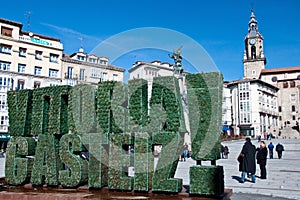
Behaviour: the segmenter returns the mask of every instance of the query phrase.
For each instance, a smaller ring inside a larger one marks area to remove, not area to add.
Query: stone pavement
[[[256,174],[258,176],[255,184],[248,181],[241,183],[237,180],[241,174],[238,170],[238,164],[237,157],[240,152],[245,141],[244,140],[228,141],[221,142],[222,144],[228,146],[230,151],[229,158],[217,160],[217,165],[220,165],[224,167],[224,171],[225,187],[233,190],[233,194],[231,199],[265,199],[277,197],[281,199],[285,198],[290,199],[300,199],[300,139],[273,139],[271,140],[274,146],[279,142],[284,145],[285,149],[283,153],[282,159],[278,159],[276,151],[274,151],[274,159],[268,159],[267,164],[267,179],[265,180],[259,179],[260,173],[258,164]],[[185,185],[189,185],[189,180],[188,173],[184,172],[189,170],[187,166],[195,165],[195,161],[188,159],[188,161],[179,163],[175,177],[182,178]],[[259,147],[259,143],[256,139],[251,141],[255,146]],[[270,140],[265,140],[266,144],[269,144]],[[266,195],[265,197],[259,195]]]
[[[232,200],[237,200],[241,199],[246,200],[250,199],[263,200],[267,200],[300,199],[300,139],[272,139],[273,144],[275,145],[279,142],[283,144],[285,148],[282,159],[277,159],[277,153],[274,154],[274,159],[268,159],[267,164],[267,179],[263,180],[259,179],[260,172],[258,164],[256,175],[258,176],[255,184],[247,181],[243,184],[238,182],[237,178],[241,175],[238,169],[238,163],[236,159],[244,143],[244,140],[228,141],[221,142],[222,144],[228,146],[230,153],[228,159],[221,159],[217,161],[217,165],[220,165],[224,167],[224,171],[225,187],[233,190]],[[179,162],[175,176],[177,178],[183,178],[183,185],[189,185],[189,167],[196,164],[195,161],[190,158],[185,162]],[[0,158],[0,177],[4,177],[4,171],[5,159]],[[258,140],[253,140],[253,145],[259,146]],[[210,162],[203,162],[204,165],[210,165]],[[269,145],[269,140],[265,142]]]

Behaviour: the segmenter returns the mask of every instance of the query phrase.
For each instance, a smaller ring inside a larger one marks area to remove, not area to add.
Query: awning
[[[222,131],[227,131],[231,129],[227,126],[225,125],[224,125],[222,127]]]
[[[0,141],[8,141],[11,137],[9,134],[0,134]]]

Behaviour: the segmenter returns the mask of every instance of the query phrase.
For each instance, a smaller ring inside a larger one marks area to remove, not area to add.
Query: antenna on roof
[[[25,15],[27,18],[27,31],[30,32],[30,20],[31,12],[29,11],[28,10],[25,14]]]

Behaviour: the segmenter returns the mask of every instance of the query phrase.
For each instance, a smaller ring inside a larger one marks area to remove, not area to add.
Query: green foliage
[[[135,132],[137,131],[142,132],[144,131],[148,121],[148,84],[146,80],[140,79],[133,79],[135,80],[130,80],[128,81],[129,93],[129,98],[130,96],[129,103],[130,120],[129,131],[131,132]]]
[[[192,144],[192,158],[196,160],[215,160],[220,158],[219,151],[220,142],[221,118],[222,95],[223,83],[223,78],[221,74],[216,72],[212,72],[210,73],[194,74],[190,74],[186,76],[187,84],[187,96],[188,96],[190,128]]]
[[[8,91],[7,96],[7,100],[9,107],[8,106],[8,111],[10,122],[11,122],[9,128],[9,132],[11,136],[30,136],[31,132],[31,127],[32,103],[32,90],[21,90],[19,91]]]
[[[109,146],[109,155],[111,159],[109,159],[108,182],[108,188],[110,189],[123,190],[132,190],[133,188],[133,178],[128,176],[128,167],[133,166],[132,160],[132,156],[128,150],[129,150],[129,145],[133,145],[132,137],[130,134],[124,133],[117,134],[111,133],[113,134],[109,134],[110,145]]]
[[[175,174],[178,162],[178,159],[181,152],[181,147],[183,143],[183,137],[180,136],[179,133],[162,132],[154,134],[153,139],[153,144],[162,144],[162,148],[158,162],[153,177],[153,181],[152,190],[155,191],[178,192],[182,191],[182,179],[173,178]]]
[[[69,108],[68,116],[69,130],[74,133],[82,134],[91,133],[95,133],[97,129],[96,108],[96,87],[91,85],[85,85],[81,84],[74,86],[71,91],[70,89],[69,95],[69,99],[68,110]]]
[[[32,184],[37,185],[47,184],[56,186],[61,183],[65,187],[76,187],[88,182],[90,188],[100,188],[108,185],[108,189],[125,190],[171,192],[180,192],[182,188],[182,180],[174,177],[183,142],[183,135],[186,131],[183,113],[178,79],[173,77],[155,77],[153,82],[151,99],[148,103],[148,83],[144,80],[131,80],[128,87],[119,82],[111,81],[99,83],[97,88],[87,85],[49,87],[30,90],[13,91],[8,93],[10,125],[10,133],[14,136],[23,136],[38,135],[36,150],[33,138],[21,137],[13,137],[8,146],[6,171],[9,183],[14,185],[23,184],[30,180]],[[221,73],[191,74],[187,75],[187,92],[193,156],[194,160],[215,160],[219,158],[219,151],[220,141],[219,132],[221,128],[221,110],[223,79]],[[190,169],[191,189],[191,194],[219,194],[224,191],[223,168],[195,166]],[[154,169],[153,145],[163,145],[155,170]],[[83,151],[89,151],[89,158],[88,162],[78,155]],[[128,167],[134,167],[134,177],[128,176]],[[26,155],[35,155],[35,159],[25,158]],[[134,155],[129,150],[129,146],[134,148]],[[68,167],[63,168],[61,161]],[[151,109],[149,116],[148,105]]]
[[[69,86],[58,86],[54,87],[47,87],[35,89],[33,92],[33,100],[32,123],[31,121],[32,129],[32,135],[47,134],[63,134],[68,133],[69,129],[68,124],[68,93],[71,87]]]
[[[189,173],[190,179],[190,194],[211,195],[220,195],[224,193],[224,176],[223,167],[221,166],[194,166],[190,167],[190,175]]]
[[[186,132],[185,127],[184,119],[182,109],[180,94],[178,91],[179,87],[178,85],[178,81],[175,77],[171,76],[172,77],[154,77],[153,81],[152,92],[150,103],[151,108],[150,113],[150,131],[160,131],[175,132],[179,131],[182,132]]]
[[[79,135],[75,134],[71,133],[73,134],[67,134],[62,136],[60,140],[59,150],[60,154],[60,158],[64,165],[65,165],[66,169],[62,170],[59,171],[59,180],[62,186],[67,187],[75,187],[87,182],[88,174],[88,165],[87,161],[82,158],[78,155],[74,154],[77,152],[79,153],[84,150],[84,148],[81,142],[81,139]]]
[[[108,155],[108,134],[106,133],[91,133],[87,134],[83,134],[81,138],[82,142],[88,151],[89,153],[88,174],[88,182],[89,188],[101,188],[108,185],[108,164],[109,160]]]
[[[34,155],[35,146],[35,142],[33,138],[31,137],[13,137],[8,143],[6,160],[5,169],[5,178],[8,183],[12,185],[18,185],[28,183],[30,179],[33,162],[33,158],[25,158],[25,156]]]
[[[40,185],[44,184],[53,185],[58,185],[58,171],[62,166],[59,160],[58,150],[59,148],[59,142],[57,138],[53,135],[40,134],[38,138],[33,168],[31,176],[31,183],[34,185]]]
[[[128,132],[128,125],[129,111],[127,106],[128,104],[128,86],[123,84],[119,82],[116,82],[114,86],[112,96],[113,94],[111,101],[111,107],[112,119],[111,119],[114,123],[113,122],[112,132],[115,133],[121,133]]]
[[[122,126],[124,127],[127,122],[124,122],[125,124],[121,124],[121,129],[115,122],[114,115],[118,115],[116,109],[116,113],[114,114],[112,110],[116,108],[116,104],[112,105],[112,99],[114,98],[118,99],[119,98],[123,100],[124,98],[124,94],[119,94],[117,93],[121,91],[116,88],[121,88],[120,85],[121,83],[113,81],[104,81],[106,82],[101,82],[98,84],[97,97],[97,112],[98,122],[104,133],[122,133]],[[120,102],[120,106],[122,102],[123,101]],[[122,113],[122,108],[121,111]]]
[[[134,141],[134,190],[139,191],[148,191],[152,189],[152,180],[154,168],[154,158],[152,152],[152,142],[151,138],[148,133],[140,133],[140,132],[135,134]]]

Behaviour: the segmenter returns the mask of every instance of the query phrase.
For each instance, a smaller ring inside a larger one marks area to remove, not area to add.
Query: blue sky
[[[28,31],[26,11],[30,11],[30,31],[60,39],[64,46],[64,53],[70,54],[77,51],[81,45],[87,53],[91,52],[97,45],[113,36],[129,30],[146,27],[155,27],[168,29],[185,35],[201,45],[210,56],[216,66],[223,74],[225,80],[233,80],[243,78],[243,64],[244,38],[247,33],[248,23],[250,16],[250,11],[253,5],[258,23],[258,27],[264,38],[264,49],[267,60],[266,68],[274,68],[300,66],[300,0],[189,0],[185,1],[181,0],[105,0],[69,1],[56,0],[48,1],[26,0],[1,1],[1,11],[0,18],[3,18],[23,23],[23,30]],[[112,64],[129,69],[136,60],[148,61],[157,60],[173,63],[168,55],[175,47],[168,51],[159,49],[147,49],[133,51],[115,60]],[[182,54],[185,58],[185,52],[188,52],[187,46],[183,45]],[[106,56],[106,52],[100,50],[99,54]],[[189,59],[184,64],[189,65]]]

